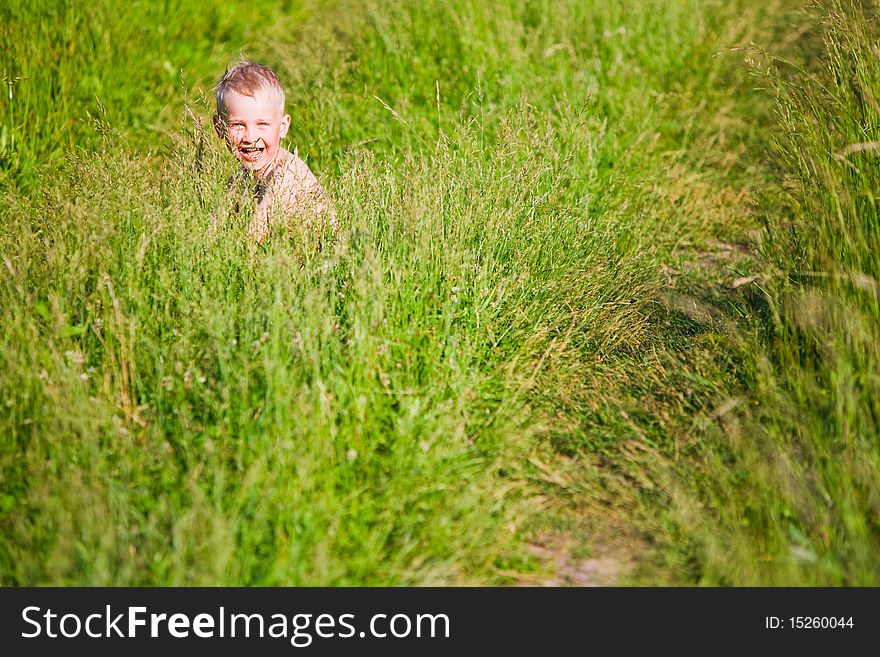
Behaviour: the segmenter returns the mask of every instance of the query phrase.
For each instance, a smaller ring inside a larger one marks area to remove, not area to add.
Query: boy
[[[240,175],[233,176],[229,182],[230,191],[252,204],[253,212],[247,234],[261,244],[268,234],[271,222],[282,216],[294,228],[301,227],[308,230],[323,221],[335,232],[338,227],[335,211],[325,191],[304,161],[280,145],[287,133],[292,117],[284,112],[285,93],[275,73],[267,67],[243,61],[227,71],[216,87],[217,113],[214,117],[214,127],[219,137],[225,140],[229,148],[242,165]]]

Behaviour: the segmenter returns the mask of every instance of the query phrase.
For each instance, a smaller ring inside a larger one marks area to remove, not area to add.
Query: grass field
[[[880,221],[880,124],[877,1],[829,0],[806,7],[792,0],[541,0],[385,2],[24,2],[13,0],[0,9],[0,583],[4,585],[401,585],[450,584],[877,585],[880,579]],[[210,129],[213,83],[242,55],[275,68],[286,87],[292,124],[287,140],[322,178],[335,201],[343,230],[317,253],[304,236],[277,230],[262,248],[246,242],[246,217],[214,235],[207,230],[234,164]]]

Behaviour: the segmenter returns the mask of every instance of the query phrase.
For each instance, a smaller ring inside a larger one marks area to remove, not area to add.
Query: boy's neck
[[[251,171],[242,167],[246,173],[253,175],[254,178],[261,181],[267,181],[272,178],[280,163],[284,161],[289,153],[284,147],[279,146],[272,161],[265,166],[262,170],[256,171]]]

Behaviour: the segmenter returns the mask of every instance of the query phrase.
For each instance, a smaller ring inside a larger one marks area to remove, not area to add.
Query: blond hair
[[[279,111],[284,112],[285,94],[277,75],[269,68],[259,64],[242,61],[226,71],[224,75],[215,88],[218,115],[226,114],[227,100],[231,94],[235,94],[255,97],[260,94],[266,94],[273,102],[277,103]]]

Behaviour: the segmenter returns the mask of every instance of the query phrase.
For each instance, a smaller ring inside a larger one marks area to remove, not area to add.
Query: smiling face
[[[284,112],[272,98],[270,94],[262,93],[253,96],[231,93],[226,100],[225,107],[220,114],[214,117],[215,125],[218,135],[226,140],[230,149],[244,167],[259,177],[270,168],[277,155],[281,140],[286,136],[290,123],[290,116]]]

